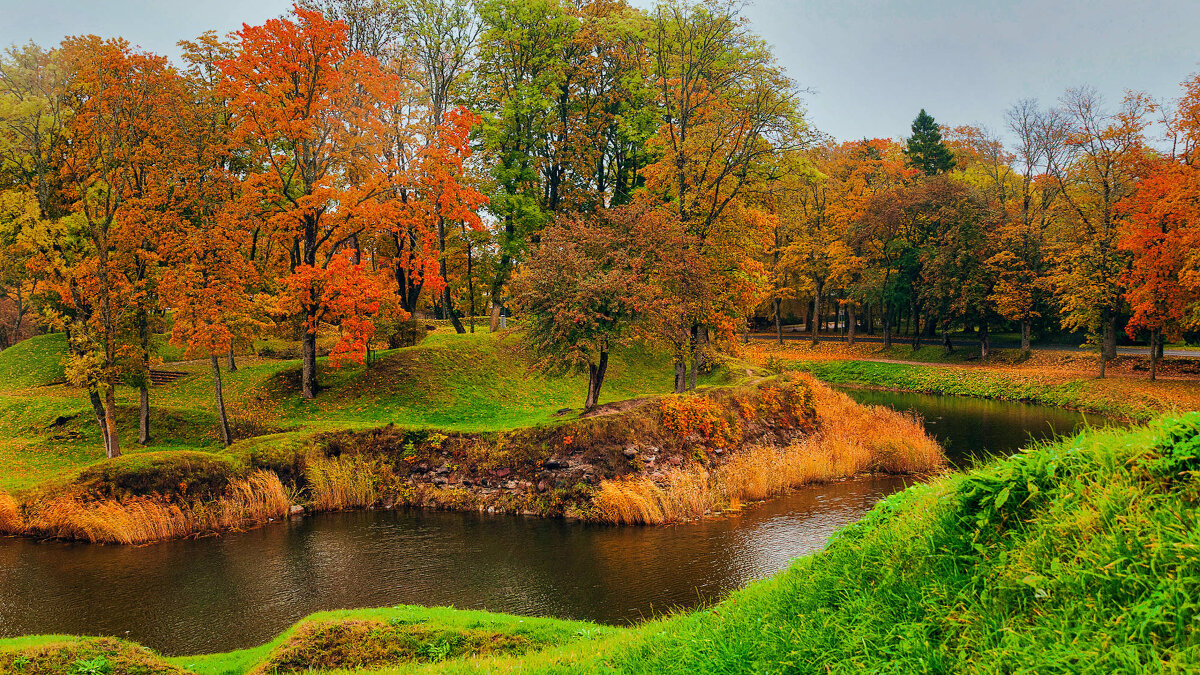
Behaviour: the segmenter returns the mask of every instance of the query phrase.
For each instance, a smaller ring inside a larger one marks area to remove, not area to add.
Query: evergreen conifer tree
[[[939,128],[934,118],[922,109],[911,125],[912,136],[907,139],[904,151],[910,166],[920,169],[927,177],[947,172],[955,167],[955,163],[952,153],[942,140]]]

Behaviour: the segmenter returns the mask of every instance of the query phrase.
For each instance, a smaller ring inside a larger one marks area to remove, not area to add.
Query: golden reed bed
[[[600,521],[622,524],[660,524],[687,521],[714,512],[737,508],[742,501],[757,501],[781,494],[792,488],[876,471],[899,474],[924,473],[940,469],[946,463],[941,446],[927,434],[919,418],[883,407],[863,405],[808,377],[818,418],[817,431],[784,447],[755,445],[738,450],[723,464],[710,470],[698,465],[673,469],[657,482],[647,475],[629,479],[603,481],[594,501]]]
[[[285,516],[289,512],[290,501],[277,475],[268,471],[256,471],[245,479],[233,482],[224,496],[207,502],[184,502],[146,497],[82,501],[71,496],[60,496],[38,504],[32,513],[23,519],[12,496],[0,494],[0,532],[87,541],[95,543],[136,544],[186,537],[196,534],[237,529]]]

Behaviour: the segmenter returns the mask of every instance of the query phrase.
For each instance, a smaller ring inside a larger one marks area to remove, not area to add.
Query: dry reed
[[[311,508],[318,511],[328,511],[371,507],[379,497],[376,485],[376,463],[360,457],[340,457],[338,458],[319,458],[310,460],[305,470],[305,478],[309,488]]]
[[[694,519],[713,511],[739,508],[743,501],[761,500],[780,494],[793,487],[847,477],[870,471],[893,473],[915,473],[935,470],[945,463],[940,446],[927,435],[919,418],[882,407],[861,405],[841,393],[810,379],[818,420],[818,432],[781,447],[754,445],[736,450],[725,463],[709,471],[699,466],[674,469],[654,480],[649,477],[603,481],[594,501],[601,521],[624,524],[659,524]]]
[[[277,475],[269,471],[257,471],[244,480],[233,482],[226,495],[210,502],[174,503],[157,498],[137,497],[121,500],[82,501],[68,496],[60,496],[38,505],[25,530],[49,536],[98,543],[137,544],[184,537],[200,533],[235,529],[286,515],[291,504]]]
[[[16,534],[21,532],[24,528],[24,523],[19,510],[18,504],[14,498],[6,493],[0,493],[0,534]]]

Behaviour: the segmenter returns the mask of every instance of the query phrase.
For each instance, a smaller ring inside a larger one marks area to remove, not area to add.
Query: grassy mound
[[[329,367],[325,359],[318,361],[322,390],[315,400],[304,400],[298,392],[299,361],[242,358],[237,372],[224,373],[225,397],[236,440],[286,433],[307,436],[315,432],[371,428],[392,424],[407,428],[467,432],[503,431],[577,417],[587,390],[586,376],[547,377],[530,370],[517,333],[495,334],[434,333],[418,346],[382,352],[370,366]],[[0,377],[0,491],[18,492],[47,483],[68,481],[79,469],[103,460],[103,450],[91,407],[83,391],[69,386],[40,387],[35,391]],[[191,450],[222,452],[213,400],[213,386],[207,361],[172,364],[171,368],[188,374],[173,383],[151,389],[150,445],[137,445],[137,390],[122,386],[117,388],[118,426],[124,453]],[[668,356],[637,347],[616,352],[611,360],[602,402],[614,402],[670,391],[673,379]],[[62,335],[30,339],[0,354],[0,364],[7,363],[15,372],[36,371],[38,360],[58,364],[61,375]],[[702,378],[705,386],[731,384],[745,378],[745,367],[720,367]]]
[[[63,360],[66,354],[66,337],[64,333],[52,333],[26,339],[0,352],[0,390],[10,391],[40,386],[63,380],[64,376]]]
[[[75,638],[51,636],[44,638],[0,640],[0,673],[11,673],[23,675],[183,675],[186,671],[169,663],[144,647],[114,638]]]
[[[341,669],[421,668],[424,664],[435,672],[454,667],[468,667],[479,660],[498,657],[518,659],[525,654],[571,645],[593,644],[598,640],[628,633],[627,629],[610,628],[590,623],[441,608],[401,606],[387,608],[322,612],[307,617],[264,646],[222,654],[176,657],[168,661],[199,675],[241,675],[245,673],[318,672]]]

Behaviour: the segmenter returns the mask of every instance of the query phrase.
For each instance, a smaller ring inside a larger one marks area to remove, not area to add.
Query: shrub
[[[363,508],[373,505],[378,500],[377,475],[385,470],[381,463],[359,456],[342,456],[334,458],[320,458],[309,461],[304,474],[311,497],[311,506],[314,510],[323,511]]]
[[[1200,469],[1200,413],[1190,413],[1178,418],[1168,418],[1161,421],[1156,425],[1156,439],[1150,451],[1150,456],[1142,462],[1143,466],[1154,475],[1173,481],[1183,479]]]
[[[136,544],[184,537],[199,533],[235,529],[281,517],[288,513],[290,503],[278,476],[271,472],[257,471],[245,479],[233,482],[221,497],[208,501],[197,500],[173,502],[163,497],[134,496],[121,499],[112,498],[87,501],[68,495],[62,495],[31,506],[31,513],[25,531],[58,538],[89,541],[95,543]]]
[[[24,530],[24,523],[20,513],[18,505],[15,499],[11,496],[5,493],[0,493],[0,534],[17,534]]]

